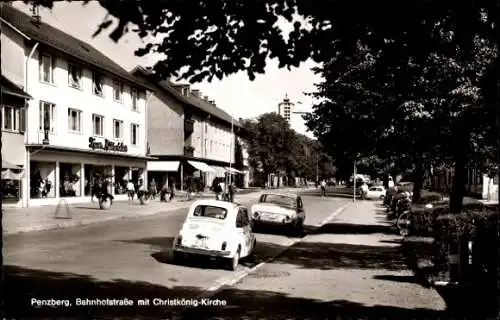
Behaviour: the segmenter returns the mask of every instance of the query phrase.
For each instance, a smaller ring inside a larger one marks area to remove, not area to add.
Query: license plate
[[[263,217],[265,219],[275,220],[279,217],[275,214],[264,214]]]
[[[206,245],[206,240],[202,239],[198,239],[194,241],[193,246],[193,247],[200,248],[204,248],[208,247]]]

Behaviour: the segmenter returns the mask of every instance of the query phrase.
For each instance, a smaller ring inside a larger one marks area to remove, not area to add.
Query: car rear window
[[[269,203],[286,206],[289,207],[295,207],[297,203],[297,199],[282,195],[265,194],[261,196],[260,201],[262,203]]]
[[[227,214],[227,210],[223,208],[214,206],[200,205],[194,209],[193,216],[200,217],[212,218],[216,219],[223,220],[226,218]]]

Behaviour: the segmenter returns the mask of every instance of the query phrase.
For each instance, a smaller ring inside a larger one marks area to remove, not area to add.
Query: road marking
[[[289,245],[285,247],[278,252],[274,255],[268,258],[254,266],[250,268],[245,268],[242,270],[238,271],[231,276],[223,278],[216,280],[215,284],[211,286],[204,290],[201,294],[197,296],[198,299],[209,298],[213,296],[225,286],[232,286],[239,282],[248,275],[256,271],[265,265],[273,260],[289,248],[295,244],[306,239],[311,234],[308,234],[301,238],[298,238]],[[346,209],[348,205],[346,205],[340,208],[339,208],[318,224],[316,227],[320,227],[325,224],[330,222],[339,215]],[[183,309],[178,311],[181,313],[188,308],[181,308]]]

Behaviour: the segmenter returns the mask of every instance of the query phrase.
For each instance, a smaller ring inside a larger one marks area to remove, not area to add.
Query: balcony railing
[[[191,157],[195,156],[194,155],[194,152],[195,148],[191,146],[185,146],[184,149],[184,156]]]
[[[194,130],[194,120],[188,119],[187,118],[184,122],[184,132],[189,134],[193,132]]]

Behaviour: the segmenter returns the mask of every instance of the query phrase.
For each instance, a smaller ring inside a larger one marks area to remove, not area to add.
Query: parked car
[[[386,194],[386,189],[382,186],[373,186],[369,188],[367,193],[366,196],[367,199],[383,200],[385,198]]]
[[[304,205],[301,197],[295,194],[263,193],[259,199],[258,203],[253,205],[251,208],[251,217],[254,228],[263,225],[283,226],[291,228],[295,231],[299,232],[303,232],[304,223],[306,216]]]
[[[204,199],[196,201],[190,208],[184,223],[178,235],[175,239],[172,247],[174,260],[179,260],[188,256],[200,256],[213,257],[223,259],[230,270],[236,270],[240,259],[251,255],[256,245],[256,238],[252,231],[247,208],[239,204],[224,201]]]

